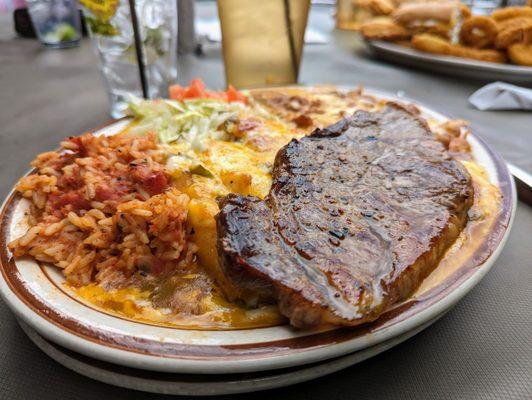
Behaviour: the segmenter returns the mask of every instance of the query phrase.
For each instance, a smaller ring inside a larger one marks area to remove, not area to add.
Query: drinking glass
[[[462,0],[462,2],[469,7],[474,15],[489,15],[498,8],[506,5],[503,3],[508,3],[508,0]]]
[[[77,0],[28,0],[27,3],[29,12],[34,28],[41,43],[47,47],[56,48],[65,48],[77,46],[81,37],[81,26]]]
[[[123,116],[131,95],[150,98],[168,97],[167,89],[170,84],[175,83],[177,75],[177,9],[176,0],[137,0],[133,2],[140,39],[136,44],[129,0],[104,1],[98,0],[80,0],[83,6],[84,18],[100,60],[100,67],[107,90],[111,108],[111,114],[115,119]],[[141,58],[137,53],[137,48],[141,49]]]
[[[222,42],[227,83],[239,87],[288,84],[297,82],[304,41],[304,36],[310,4],[310,0],[218,0],[218,10],[220,18],[222,34]]]

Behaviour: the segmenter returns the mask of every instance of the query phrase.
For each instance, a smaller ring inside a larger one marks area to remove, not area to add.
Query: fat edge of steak
[[[246,196],[230,195],[220,201],[221,210],[217,217],[218,249],[221,265],[227,277],[242,290],[244,300],[251,303],[275,300],[293,326],[307,328],[326,323],[341,325],[356,325],[374,320],[390,305],[408,296],[435,267],[446,250],[464,227],[473,198],[470,177],[461,164],[452,158],[434,137],[425,121],[400,105],[389,104],[383,110],[373,113],[361,111],[327,128],[315,130],[311,135],[291,142],[278,152],[272,173],[273,181],[269,195],[263,200]]]

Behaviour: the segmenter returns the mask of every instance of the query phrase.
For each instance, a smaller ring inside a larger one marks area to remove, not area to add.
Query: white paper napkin
[[[532,89],[529,89],[502,82],[494,82],[482,87],[471,95],[468,100],[473,106],[480,110],[532,110]]]

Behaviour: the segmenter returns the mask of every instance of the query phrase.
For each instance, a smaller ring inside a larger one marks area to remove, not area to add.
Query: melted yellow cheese
[[[168,308],[155,308],[149,300],[151,293],[147,291],[142,291],[134,287],[119,289],[106,290],[97,285],[91,284],[78,288],[72,288],[77,294],[91,305],[104,312],[121,317],[125,319],[163,326],[178,327],[185,329],[206,329],[210,330],[231,329],[241,329],[263,327],[279,325],[285,320],[279,314],[276,306],[265,306],[254,309],[248,309],[228,301],[218,293],[207,296],[201,300],[202,313],[195,315],[181,315]]]
[[[216,140],[210,140],[205,151],[196,154],[197,159],[212,173],[212,177],[192,175],[192,182],[180,188],[191,197],[188,218],[188,222],[193,233],[192,239],[198,246],[197,254],[200,262],[226,293],[232,294],[232,298],[239,298],[240,290],[229,282],[220,268],[216,248],[217,233],[214,219],[219,210],[216,198],[230,193],[235,193],[263,198],[268,194],[272,182],[271,171],[277,151],[294,138],[303,136],[302,132],[284,124],[272,120],[260,119],[260,126],[246,133],[239,141],[232,142]],[[178,153],[183,150],[180,145],[176,145],[171,151]],[[179,179],[180,172],[176,170],[175,177]],[[271,316],[264,317],[269,320]]]

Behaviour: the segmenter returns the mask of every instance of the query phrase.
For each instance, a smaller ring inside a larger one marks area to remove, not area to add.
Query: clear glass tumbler
[[[28,0],[27,3],[32,22],[38,37],[42,44],[47,47],[58,48],[65,48],[77,46],[81,37],[81,26],[77,0]]]
[[[498,8],[502,6],[509,5],[510,0],[462,0],[461,2],[467,5],[471,10],[474,15],[489,15]]]
[[[81,0],[85,21],[91,35],[94,46],[100,58],[100,67],[107,89],[111,107],[111,117],[118,118],[123,116],[131,94],[142,98],[141,68],[137,55],[129,1],[123,0],[107,1],[108,7],[105,1]],[[167,87],[176,81],[177,75],[177,9],[176,0],[136,0],[134,4],[138,22],[145,79],[148,98],[168,97]]]

